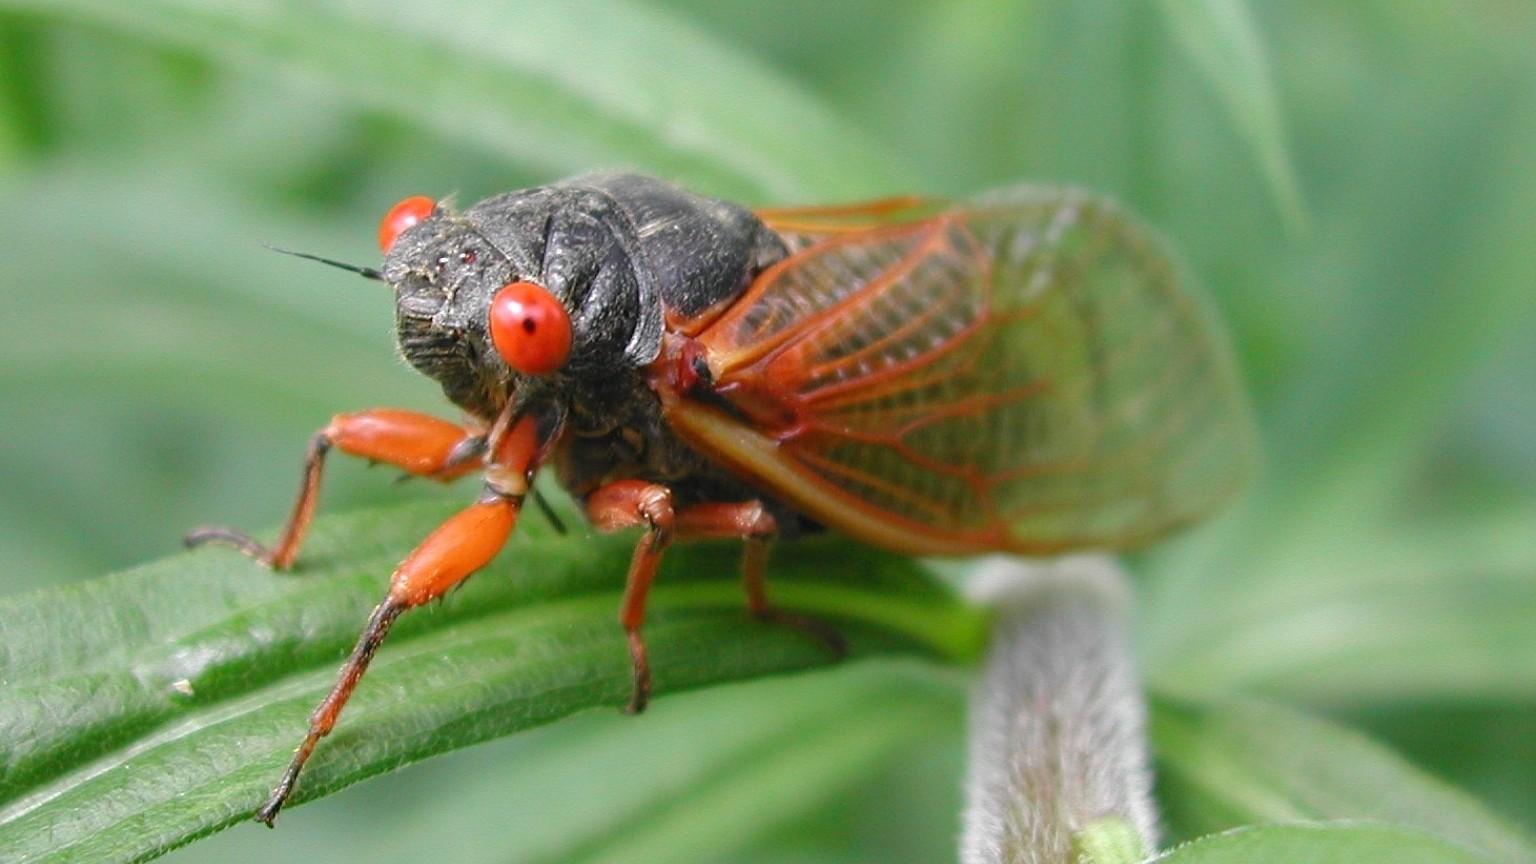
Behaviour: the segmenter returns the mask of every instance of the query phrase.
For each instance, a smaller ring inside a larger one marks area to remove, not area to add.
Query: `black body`
[[[628,174],[600,174],[494,196],[458,213],[442,208],[398,237],[381,271],[396,292],[399,351],[409,363],[441,384],[447,396],[469,413],[490,422],[512,400],[518,414],[530,413],[563,430],[553,458],[562,484],[578,498],[612,479],[636,478],[669,485],[678,504],[763,497],[670,435],[642,370],[657,357],[667,319],[686,319],[739,296],[762,269],[787,254],[784,242],[743,207],[693,194],[654,178]],[[486,326],[490,299],[502,285],[525,280],[541,285],[564,304],[573,325],[572,353],[564,369],[547,376],[527,377],[510,370],[492,346]]]

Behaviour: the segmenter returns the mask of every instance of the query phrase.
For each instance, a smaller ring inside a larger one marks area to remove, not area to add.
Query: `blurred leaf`
[[[1416,764],[1464,789],[1532,836],[1536,836],[1536,748],[1536,703],[1497,703],[1478,701],[1451,704],[1414,702],[1349,706],[1338,712],[1352,727],[1390,745]]]
[[[817,714],[784,733],[758,740],[751,749],[715,763],[692,784],[668,793],[653,794],[649,807],[590,843],[539,859],[550,864],[676,862],[712,862],[750,847],[787,819],[828,804],[837,792],[854,784],[877,765],[902,758],[937,727],[957,721],[950,706],[936,699],[914,700],[892,687],[880,692],[851,691],[825,700]]]
[[[337,518],[318,526],[301,575],[272,575],[223,549],[184,555],[78,587],[23,596],[0,604],[0,676],[8,682],[0,703],[4,740],[0,844],[17,860],[119,860],[149,856],[247,818],[279,772],[371,605],[380,598],[389,565],[449,511],[439,504]],[[611,620],[631,537],[559,536],[530,516],[502,559],[515,578],[483,574],[437,610],[421,610],[402,619],[335,734],[320,747],[294,798],[307,800],[419,758],[557,719],[581,709],[622,704],[630,684],[622,636]],[[657,584],[648,629],[658,693],[827,663],[826,650],[796,631],[747,624],[735,584],[736,552],[723,543],[678,549]],[[950,657],[971,656],[979,647],[981,622],[902,558],[870,555],[854,574],[839,543],[791,544],[777,560],[774,596],[782,603],[842,621],[860,654],[924,650]]]
[[[1412,111],[1397,128],[1426,135],[1419,146],[1390,156],[1372,152],[1360,156],[1390,166],[1359,178],[1374,187],[1369,208],[1338,215],[1328,229],[1339,233],[1339,253],[1362,256],[1361,263],[1328,279],[1334,312],[1319,307],[1317,318],[1337,320],[1272,411],[1273,469],[1286,475],[1265,500],[1261,543],[1244,551],[1262,567],[1272,558],[1311,558],[1319,545],[1345,544],[1418,503],[1407,499],[1427,453],[1435,448],[1480,366],[1498,356],[1509,341],[1528,341],[1536,313],[1536,257],[1529,254],[1529,239],[1536,231],[1536,173],[1525,170],[1536,125],[1536,111],[1510,110],[1514,99],[1530,100],[1533,78],[1505,80],[1501,70],[1480,70],[1489,80],[1457,89],[1465,97],[1457,112],[1425,121],[1416,90]],[[1359,222],[1381,226],[1362,235]]]
[[[1,593],[38,587],[46,577],[75,579],[166,553],[188,526],[210,518],[266,521],[283,512],[292,493],[304,440],[335,411],[381,404],[440,411],[447,407],[434,385],[392,359],[390,295],[369,284],[266,252],[258,241],[304,239],[322,250],[345,249],[349,226],[263,206],[224,188],[198,167],[177,168],[172,159],[154,158],[117,171],[76,169],[5,181],[4,191],[31,204],[0,217],[0,250],[8,262],[8,312],[0,318],[0,390],[11,405],[0,441],[0,471],[6,479],[0,531],[28,554],[7,556]],[[355,466],[341,466],[327,492],[327,507],[440,493],[432,483],[402,489]]]
[[[1522,702],[1536,701],[1536,641],[1530,637],[1536,613],[1536,506],[1363,533],[1348,543],[1319,547],[1312,556],[1286,562],[1287,569],[1255,573],[1241,594],[1214,596],[1178,637],[1178,647],[1159,652],[1152,677],[1165,686],[1198,681],[1204,694],[1262,690],[1310,700],[1348,703],[1493,699]]]
[[[1161,699],[1154,706],[1151,731],[1159,765],[1160,800],[1178,836],[1186,837],[1252,823],[1351,819],[1396,823],[1424,830],[1503,860],[1530,860],[1536,856],[1536,844],[1462,792],[1449,787],[1357,733],[1285,708],[1260,703],[1198,704]],[[1279,856],[1263,860],[1294,860]]]
[[[924,736],[907,744],[832,800],[807,811],[762,839],[755,851],[766,858],[770,851],[793,852],[804,862],[932,862],[952,859],[964,807],[961,773],[965,762],[965,710],[971,670],[901,661],[910,673],[921,673],[925,680],[890,695],[884,710],[893,714],[906,712],[911,704],[931,705],[937,689],[942,691],[950,719],[935,721]],[[816,675],[843,674],[830,670]],[[737,860],[757,862],[757,856]]]
[[[1278,864],[1435,864],[1491,864],[1490,860],[1428,834],[1394,826],[1342,824],[1253,826],[1199,839],[1158,856],[1148,864]]]
[[[1158,4],[1174,36],[1224,104],[1242,136],[1247,140],[1282,214],[1294,230],[1301,230],[1306,224],[1305,206],[1286,145],[1283,125],[1263,46],[1244,0],[1159,0]]]
[[[1511,340],[1505,344],[1505,352],[1469,383],[1472,415],[1464,419],[1459,430],[1465,440],[1462,464],[1475,459],[1477,466],[1518,493],[1536,488],[1536,437],[1528,433],[1536,426],[1536,389],[1523,385],[1536,379],[1536,347],[1528,340]],[[1485,491],[1488,477],[1476,477],[1479,482],[1469,491],[1478,495]]]
[[[1026,18],[1012,35],[1022,73],[1006,68],[1001,75],[1020,77],[1023,91],[982,89],[984,97],[996,92],[1013,102],[1019,128],[1008,170],[1088,186],[1145,207],[1150,201],[1137,191],[1148,185],[1153,167],[1149,152],[1149,131],[1144,121],[1146,70],[1138,61],[1146,60],[1155,33],[1148,20],[1157,13],[1149,4],[1097,0],[1025,4]],[[944,5],[932,8],[960,15],[964,8]],[[1134,87],[1127,78],[1138,76]],[[1007,103],[994,110],[1007,111]]]
[[[1257,685],[1304,698],[1529,698],[1536,599],[1532,592],[1531,508],[1494,501],[1486,484],[1451,495],[1428,471],[1479,364],[1507,347],[1528,344],[1536,309],[1536,265],[1528,239],[1536,228],[1536,174],[1524,170],[1536,114],[1509,110],[1512,101],[1536,92],[1480,66],[1468,73],[1487,86],[1457,86],[1457,101],[1429,117],[1421,110],[1435,75],[1402,60],[1404,69],[1374,70],[1373,75],[1408,75],[1407,90],[1383,91],[1383,101],[1401,110],[1355,120],[1358,106],[1348,101],[1326,118],[1343,130],[1329,145],[1339,181],[1328,189],[1336,199],[1294,285],[1324,289],[1310,327],[1294,335],[1311,353],[1266,408],[1270,460],[1267,483],[1242,512],[1199,534],[1153,552],[1145,608],[1154,677],[1160,683],[1225,691]],[[1391,117],[1387,138],[1422,133],[1413,147],[1384,148],[1362,130],[1383,125]],[[1437,30],[1423,44],[1444,42]]]
[[[44,28],[34,22],[18,16],[0,16],[0,172],[7,170],[35,152],[44,149],[50,136],[44,97],[45,88],[41,86],[42,64],[38,55]]]
[[[829,83],[839,91],[840,101],[854,117],[868,117],[870,128],[882,130],[884,139],[899,143],[903,155],[918,166],[918,187],[923,193],[965,196],[1025,179],[1023,158],[1039,142],[1022,91],[1031,78],[1020,74],[1020,64],[1034,52],[1019,39],[1036,31],[1037,3],[919,3],[906,6],[885,0],[856,23],[843,23],[842,33],[851,27],[866,35],[872,27],[885,33],[874,37],[885,50],[851,53],[839,39],[839,66],[850,67],[846,79]],[[819,4],[846,13],[853,3]],[[943,105],[940,123],[933,112],[917,107]],[[959,147],[973,152],[969,158],[954,158]],[[967,146],[967,142],[987,142],[986,147]]]
[[[690,182],[716,194],[769,197],[874,195],[898,187],[902,172],[880,146],[849,128],[803,91],[663,11],[622,0],[591,0],[562,4],[462,0],[449,15],[419,2],[382,4],[348,0],[309,4],[191,0],[157,0],[127,5],[101,0],[4,0],[0,7],[38,12],[157,39],[219,62],[236,62],[267,73],[280,69],[360,105],[383,109],[498,152],[567,173],[626,163]]]

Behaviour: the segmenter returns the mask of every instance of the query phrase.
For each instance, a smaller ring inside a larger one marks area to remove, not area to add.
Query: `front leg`
[[[283,533],[275,546],[268,547],[244,532],[221,526],[197,527],[184,538],[188,548],[209,544],[229,545],[272,569],[285,570],[293,564],[312,519],[319,494],[325,454],[332,448],[376,462],[392,465],[412,475],[450,481],[476,470],[482,463],[485,435],[428,415],[396,409],[376,409],[337,415],[313,437],[307,454],[300,491]]]
[[[526,417],[511,428],[487,470],[484,492],[476,503],[449,518],[412,551],[394,571],[387,596],[373,611],[351,655],[344,664],[332,690],[311,715],[308,732],[267,802],[256,813],[256,818],[270,826],[292,792],[299,775],[320,739],[328,735],[394,621],[405,611],[437,599],[492,560],[507,541],[515,525],[540,450],[536,422]]]

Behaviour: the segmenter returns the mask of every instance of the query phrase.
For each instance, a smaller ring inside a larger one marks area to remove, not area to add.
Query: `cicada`
[[[649,699],[650,674],[642,628],[648,591],[668,544],[683,537],[743,540],[746,604],[758,617],[795,624],[835,645],[833,630],[773,607],[764,586],[771,542],[829,528],[873,545],[916,555],[1050,554],[1079,549],[1123,549],[1158,538],[1212,510],[1239,485],[1250,457],[1249,419],[1225,342],[1153,236],[1112,203],[1077,191],[1022,186],[961,201],[897,198],[849,206],[755,211],[636,174],[598,174],[494,196],[461,211],[428,197],[409,197],[390,210],[380,227],[383,267],[342,266],[393,287],[399,353],[438,384],[467,419],[457,423],[402,410],[378,409],[336,415],[311,440],[298,499],[281,537],[270,547],[229,528],[200,528],[187,541],[228,543],[276,570],[293,564],[315,510],[325,454],[332,449],[444,481],[478,473],[484,479],[478,499],[442,524],[402,561],[282,779],[256,817],[271,825],[317,742],[328,733],[392,623],[405,611],[437,598],[491,561],[510,536],[537,472],[548,466],[600,532],[640,527],[618,618],[628,638],[635,712]]]

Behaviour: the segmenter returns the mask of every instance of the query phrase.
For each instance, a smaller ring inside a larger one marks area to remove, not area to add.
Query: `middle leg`
[[[595,527],[606,532],[644,524],[646,529],[632,556],[619,618],[627,637],[632,663],[632,694],[626,712],[638,713],[644,710],[649,700],[651,679],[646,646],[641,632],[648,593],[663,552],[673,538],[675,518],[671,492],[666,487],[638,480],[620,480],[595,490],[586,500],[587,513]]]
[[[766,567],[769,548],[778,531],[777,523],[759,500],[738,503],[706,503],[685,508],[677,514],[677,532],[680,537],[703,538],[739,538],[743,540],[742,577],[749,611],[757,620],[799,630],[824,644],[833,655],[840,659],[847,653],[846,641],[833,627],[814,618],[782,609],[769,601],[766,585]]]

